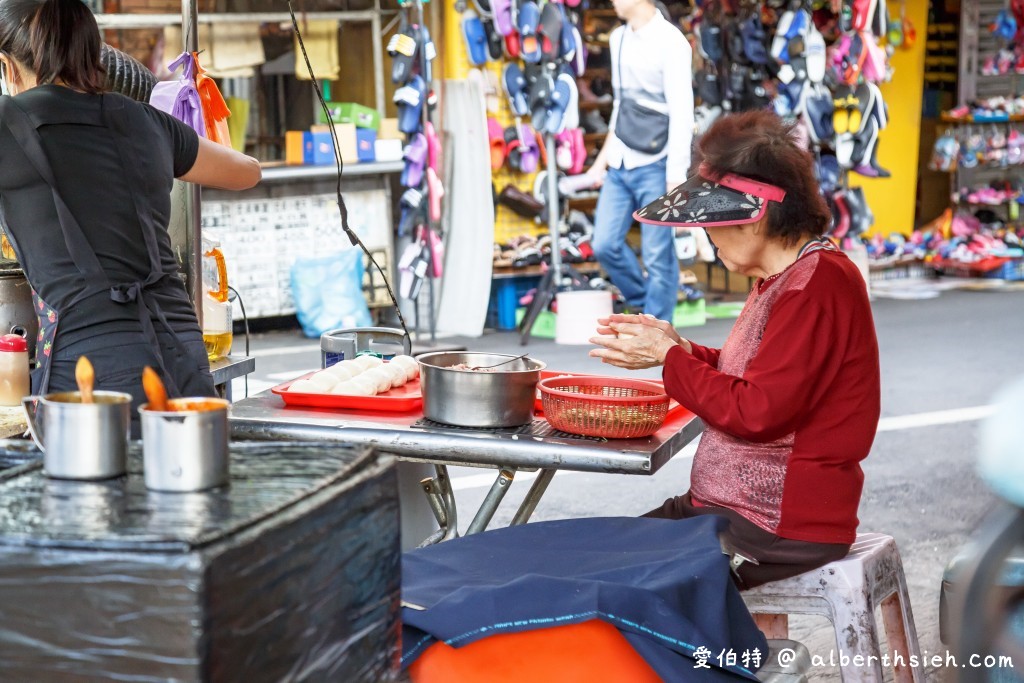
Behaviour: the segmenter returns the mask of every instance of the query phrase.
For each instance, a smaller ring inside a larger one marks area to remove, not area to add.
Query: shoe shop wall
[[[880,85],[889,113],[888,126],[879,134],[878,161],[881,166],[891,171],[891,178],[858,178],[858,183],[863,186],[867,201],[875,216],[874,226],[868,234],[911,233],[915,225],[915,214],[919,145],[921,134],[922,106],[928,13],[928,0],[906,0],[906,14],[916,29],[917,39],[914,44],[896,49],[890,62],[895,74],[891,81]],[[896,16],[898,3],[892,2],[890,6],[890,16]]]

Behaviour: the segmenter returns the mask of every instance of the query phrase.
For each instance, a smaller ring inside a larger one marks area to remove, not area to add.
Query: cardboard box
[[[357,150],[357,157],[360,162],[373,162],[376,158],[375,149],[376,133],[373,129],[363,128],[356,128]]]
[[[353,124],[361,128],[371,129],[375,131],[379,129],[381,120],[380,112],[375,109],[351,102],[327,102],[327,108],[333,121],[337,124]],[[318,111],[320,124],[324,124],[328,122],[327,114],[321,107]]]
[[[381,162],[401,161],[403,158],[403,141],[396,139],[382,139],[378,138],[374,144],[376,161]]]
[[[331,131],[328,125],[312,125],[309,135],[309,141],[306,146],[307,152],[307,163],[317,165],[328,165],[337,163],[331,152]],[[334,128],[338,138],[338,146],[343,164],[359,163],[356,127],[354,124],[335,124]]]
[[[304,158],[304,131],[286,131],[286,165],[301,165],[305,163]]]
[[[377,136],[378,140],[404,140],[405,134],[400,131],[399,126],[398,118],[385,118],[380,120],[380,126],[377,132]]]

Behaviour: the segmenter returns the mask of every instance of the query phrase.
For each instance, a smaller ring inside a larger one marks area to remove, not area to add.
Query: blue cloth
[[[714,515],[680,520],[640,518],[588,518],[535,523],[477,534],[404,553],[402,563],[403,667],[410,664],[437,639],[455,647],[492,635],[581,622],[599,618],[615,626],[665,681],[734,681],[738,678],[757,680],[752,672],[740,666],[717,668],[731,651],[738,658],[757,649],[762,663],[767,656],[767,643],[755,624],[729,575],[728,557],[721,552],[718,536],[726,521]],[[705,647],[711,668],[695,668],[702,657],[694,653]]]
[[[674,251],[673,230],[662,226],[642,225],[641,230],[641,252],[643,268],[626,241],[627,234],[634,221],[632,215],[635,210],[654,201],[666,191],[666,158],[651,164],[631,169],[609,169],[600,192],[595,214],[595,230],[592,246],[599,261],[614,285],[618,287],[631,309],[653,315],[658,319],[671,321],[677,300],[679,269]]]

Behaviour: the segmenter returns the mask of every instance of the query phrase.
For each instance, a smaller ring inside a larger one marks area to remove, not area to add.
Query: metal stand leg
[[[478,511],[467,530],[467,535],[484,531],[491,520],[499,504],[507,493],[514,478],[515,470],[510,468],[502,468],[487,494]]]
[[[555,473],[555,469],[542,469],[535,480],[510,525],[511,526],[521,525],[526,523],[532,515],[551,481]]]

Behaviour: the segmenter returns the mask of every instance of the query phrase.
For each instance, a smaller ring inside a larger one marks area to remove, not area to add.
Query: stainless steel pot
[[[169,401],[170,412],[148,410],[148,404],[140,406],[144,462],[144,480],[147,488],[160,491],[183,492],[200,491],[227,484],[229,479],[228,432],[228,416],[229,404],[226,400],[210,398],[182,398]]]
[[[36,313],[34,309],[31,289],[22,271],[18,270],[0,272],[0,334],[15,333],[23,336],[28,340],[30,356],[34,354],[34,347],[39,328]]]
[[[94,403],[82,404],[80,392],[67,392],[25,397],[23,401],[32,438],[43,453],[44,470],[48,476],[63,479],[92,480],[120,476],[126,472],[127,445],[129,436],[131,395],[119,392],[94,391]]]
[[[509,354],[469,352],[438,352],[419,356],[424,417],[438,422],[459,426],[489,428],[517,426],[530,422],[533,417],[536,387],[545,364],[537,359],[521,358],[487,372],[450,369],[464,363],[471,367],[495,365],[517,357]]]

